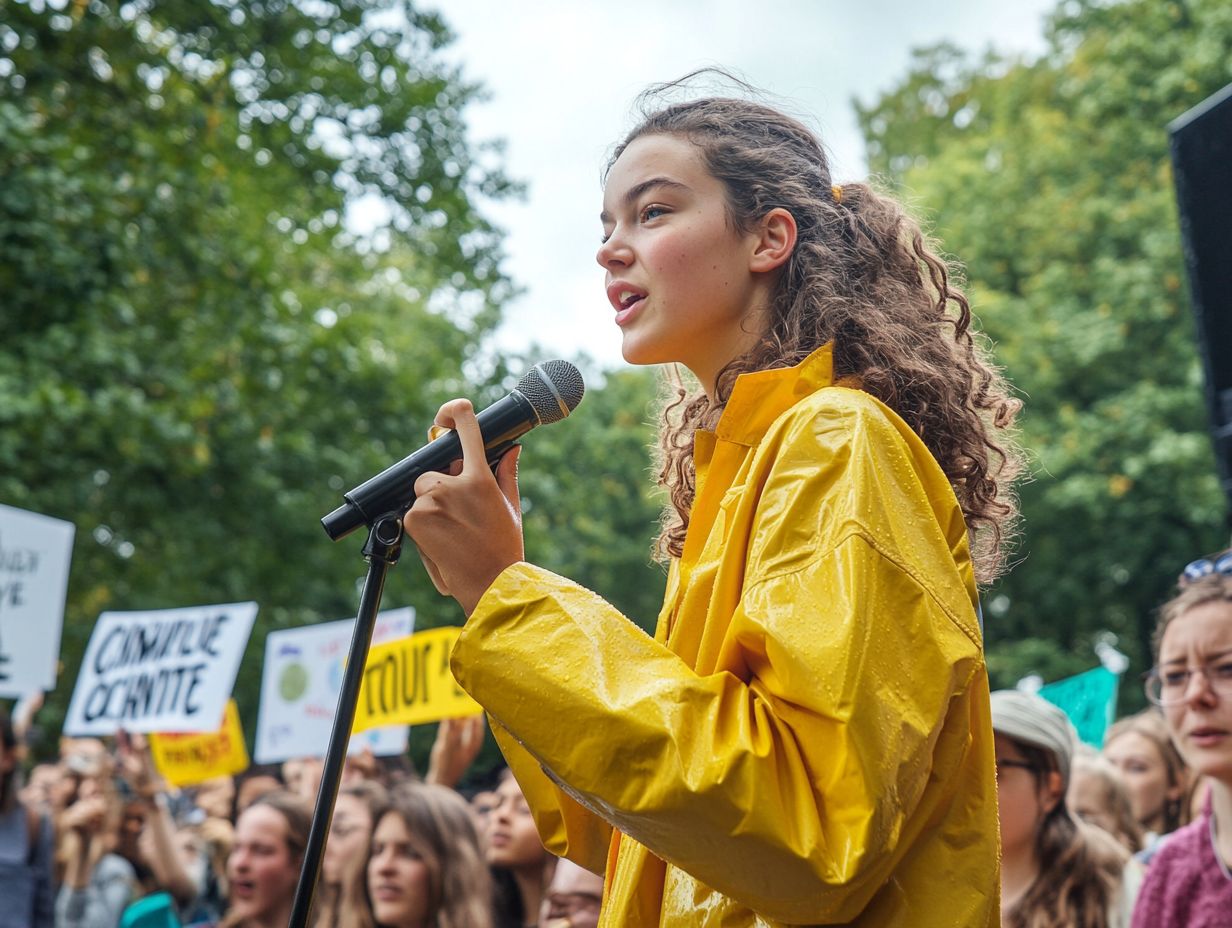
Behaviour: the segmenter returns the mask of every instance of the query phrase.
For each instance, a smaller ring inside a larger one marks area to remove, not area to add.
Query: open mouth
[[[615,281],[606,288],[609,301],[616,311],[616,323],[621,324],[628,318],[647,297],[646,292],[636,287],[620,281]]]

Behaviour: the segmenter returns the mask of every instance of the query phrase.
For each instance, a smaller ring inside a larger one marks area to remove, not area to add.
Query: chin
[[[651,345],[639,344],[635,338],[626,338],[622,344],[622,356],[626,363],[638,366],[672,363],[676,359],[665,356],[662,352],[656,352]]]

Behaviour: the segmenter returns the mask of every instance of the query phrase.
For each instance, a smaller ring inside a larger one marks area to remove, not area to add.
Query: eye
[[[1188,679],[1189,675],[1189,671],[1185,670],[1172,670],[1161,673],[1161,680],[1166,687],[1175,688],[1183,687]]]
[[[1232,660],[1225,660],[1212,666],[1209,671],[1213,679],[1220,681],[1232,681]]]
[[[667,214],[668,210],[667,207],[657,204],[649,204],[640,210],[639,219],[643,222],[648,222]]]

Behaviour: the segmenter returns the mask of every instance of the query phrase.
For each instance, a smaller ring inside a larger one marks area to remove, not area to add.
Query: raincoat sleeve
[[[549,778],[537,760],[498,721],[490,718],[490,724],[495,738],[533,812],[536,824],[545,848],[558,857],[564,857],[597,874],[602,875],[612,835],[612,826],[587,809],[567,794]]]
[[[706,885],[771,918],[790,923],[843,923],[858,916],[924,831],[944,816],[970,743],[973,683],[983,669],[969,592],[958,579],[940,591],[928,580],[936,563],[948,561],[951,578],[959,577],[926,495],[883,449],[902,440],[888,423],[806,423],[779,438],[773,464],[759,487],[734,488],[724,500],[725,520],[752,526],[735,564],[723,564],[716,584],[737,583],[736,607],[718,641],[701,641],[724,670],[700,674],[665,644],[650,638],[595,594],[530,564],[514,564],[499,576],[468,621],[453,651],[453,674],[576,802]],[[933,548],[903,556],[900,542]]]

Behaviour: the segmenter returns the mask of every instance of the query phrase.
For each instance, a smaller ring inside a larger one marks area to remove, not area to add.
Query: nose
[[[1208,703],[1216,697],[1205,667],[1200,666],[1192,670],[1185,684],[1184,699],[1186,703]]]
[[[632,260],[632,255],[624,236],[617,226],[601,245],[596,255],[596,262],[606,270],[628,267]]]
[[[390,848],[384,848],[375,855],[370,862],[370,867],[378,874],[385,874],[390,871],[393,861],[393,856]]]

